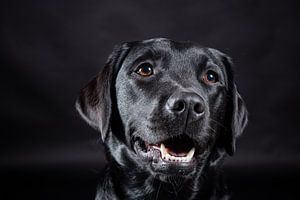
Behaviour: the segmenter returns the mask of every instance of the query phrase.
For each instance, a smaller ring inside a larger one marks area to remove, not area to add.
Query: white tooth
[[[190,162],[193,157],[193,156],[195,152],[195,148],[193,147],[188,153],[185,157],[178,157],[170,155],[167,151],[164,144],[162,143],[161,142],[160,149],[162,159],[167,161],[182,162]]]
[[[190,162],[195,152],[195,148],[193,147],[188,153],[186,157],[185,158],[186,162]]]
[[[164,160],[166,157],[166,152],[165,145],[162,143],[161,143],[160,148],[161,154],[161,156]]]
[[[180,160],[180,158],[175,156],[172,156],[172,160],[176,162],[179,162]]]

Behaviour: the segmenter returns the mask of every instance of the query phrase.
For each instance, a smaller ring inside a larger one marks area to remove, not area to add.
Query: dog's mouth
[[[160,161],[165,163],[181,165],[182,164],[187,164],[192,162],[195,156],[196,152],[196,142],[186,135],[181,135],[179,136],[170,138],[166,140],[156,143],[149,143],[143,140],[139,137],[135,138],[134,147],[136,153],[142,156],[142,157],[155,163],[157,163]]]

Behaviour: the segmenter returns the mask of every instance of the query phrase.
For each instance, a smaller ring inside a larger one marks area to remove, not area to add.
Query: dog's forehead
[[[179,51],[183,52],[189,49],[196,48],[200,49],[200,47],[198,44],[188,41],[174,41],[169,39],[161,38],[156,38],[154,39],[144,40],[140,42],[141,46],[151,46],[154,48],[163,49],[168,50]]]
[[[136,42],[134,44],[131,48],[130,52],[125,60],[130,61],[142,56],[147,57],[147,54],[148,55],[155,58],[156,57],[167,57],[174,60],[174,59],[181,60],[190,60],[198,59],[201,57],[208,57],[205,52],[205,48],[195,43],[187,41],[177,42],[167,39],[163,38],[159,38],[157,39],[152,39]]]

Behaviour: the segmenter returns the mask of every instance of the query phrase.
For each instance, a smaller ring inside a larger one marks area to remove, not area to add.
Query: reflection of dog
[[[166,39],[152,39],[139,42],[125,43],[115,48],[103,70],[82,90],[76,104],[77,109],[83,118],[92,126],[100,131],[107,151],[109,164],[108,172],[102,181],[97,193],[96,199],[192,199],[227,199],[226,192],[217,170],[226,154],[232,155],[235,150],[235,139],[242,133],[247,121],[247,111],[234,83],[231,62],[226,55],[214,49],[206,48],[190,42],[176,42]]]

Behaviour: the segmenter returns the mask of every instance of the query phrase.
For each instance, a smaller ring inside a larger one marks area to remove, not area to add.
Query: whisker
[[[218,125],[224,128],[226,127],[220,122],[210,117],[209,119],[214,122]]]
[[[212,133],[216,133],[216,130],[210,126],[207,127],[207,128],[212,131],[214,132]]]

